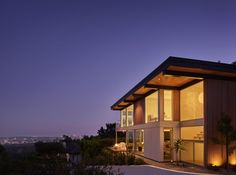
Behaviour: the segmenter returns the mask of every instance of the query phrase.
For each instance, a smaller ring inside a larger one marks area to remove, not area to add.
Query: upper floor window
[[[199,82],[199,83],[193,85],[182,90],[181,89],[180,96],[180,113],[181,121],[187,120],[191,120],[196,119],[203,118],[203,82]]]
[[[146,123],[151,122],[157,121],[158,119],[158,92],[155,92],[145,98],[145,119]]]
[[[121,126],[122,127],[128,126],[127,125],[127,120],[126,113],[126,109],[123,109],[121,112],[120,120]]]
[[[173,111],[172,113],[173,109],[173,91],[169,90],[164,90],[164,120],[166,121],[170,121],[174,119],[172,119],[173,117]]]
[[[127,110],[127,126],[132,126],[133,124],[133,105],[132,105],[128,107]]]
[[[133,105],[129,106],[129,107],[122,110],[121,113],[120,117],[121,127],[132,126],[133,124]]]

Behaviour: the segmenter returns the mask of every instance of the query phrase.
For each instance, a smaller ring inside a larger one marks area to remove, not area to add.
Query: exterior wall
[[[178,90],[173,90],[173,121],[180,121],[180,91]]]
[[[204,113],[205,119],[204,117],[205,128],[204,126],[205,133],[205,137],[204,135],[205,142],[204,147],[205,151],[204,155],[205,159],[205,165],[212,163],[216,165],[219,165],[223,163],[225,159],[225,154],[223,146],[219,145],[214,145],[212,142],[212,138],[214,138],[217,134],[217,121],[218,121],[220,117],[222,112],[223,112],[229,115],[232,119],[232,124],[235,128],[236,126],[236,82],[234,81],[219,80],[215,80],[206,79],[204,82]]]
[[[152,128],[145,128],[144,131],[144,156],[151,159],[158,161],[163,161],[163,144],[159,143],[163,140],[163,133],[159,131],[162,129],[159,127],[154,127]]]
[[[172,134],[173,140],[179,138],[179,122],[165,121],[162,122],[156,122],[148,124],[145,124],[144,133],[144,156],[151,159],[161,162],[164,161],[164,128],[171,128],[173,131],[173,136]],[[173,151],[172,153],[173,157],[172,157],[175,161],[175,156]]]
[[[139,100],[134,103],[134,118],[133,122],[134,120],[134,125],[144,124],[145,122],[145,98],[144,98],[140,100]]]

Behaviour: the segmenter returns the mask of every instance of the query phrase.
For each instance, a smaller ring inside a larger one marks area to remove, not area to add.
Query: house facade
[[[232,119],[232,125],[236,128],[236,65],[174,57],[170,57],[116,102],[111,106],[111,110],[120,110],[120,125],[117,131],[126,131],[126,136],[127,148],[148,158],[161,162],[175,160],[175,155],[172,149],[173,141],[180,138],[184,141],[184,146],[185,150],[180,152],[181,160],[187,162],[203,166],[211,164],[216,165],[222,165],[225,159],[224,145],[217,144],[212,141],[215,136],[220,134],[217,131],[217,122],[223,112],[229,115]],[[236,151],[230,155],[230,164],[236,164]]]

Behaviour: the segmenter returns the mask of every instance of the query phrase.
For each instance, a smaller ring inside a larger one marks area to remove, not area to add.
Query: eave
[[[236,65],[222,63],[214,62],[199,60],[195,60],[187,58],[173,57],[172,56],[168,58],[159,66],[146,77],[135,86],[115,103],[111,107],[112,110],[121,110],[129,106],[138,100],[143,98],[159,89],[182,89],[190,85],[200,81],[204,79],[221,79],[233,81],[236,81]]]

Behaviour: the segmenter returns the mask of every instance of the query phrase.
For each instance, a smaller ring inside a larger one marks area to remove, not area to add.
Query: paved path
[[[173,170],[168,169],[154,166],[150,165],[132,165],[128,166],[112,166],[114,170],[120,169],[120,172],[124,172],[124,175],[214,175],[212,174],[201,173],[185,172],[181,171]]]

